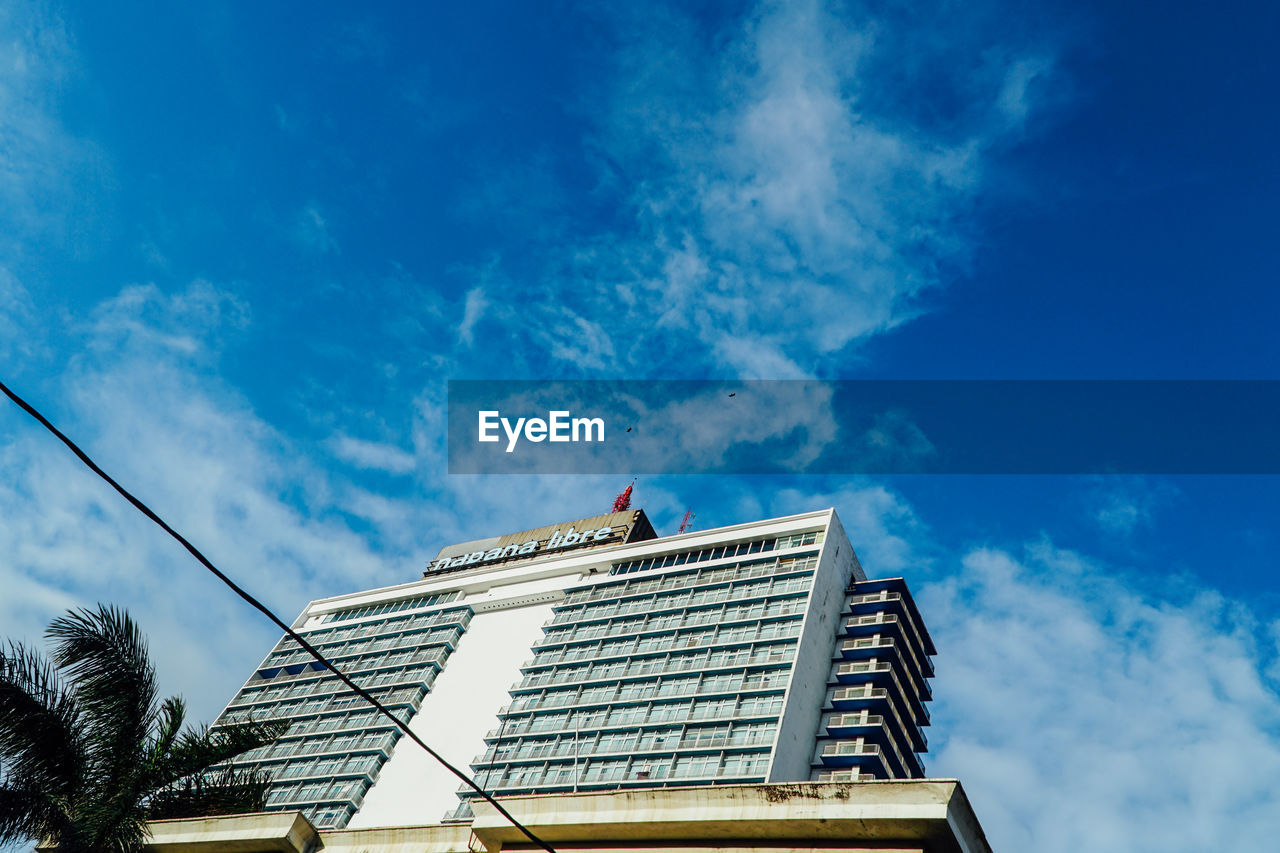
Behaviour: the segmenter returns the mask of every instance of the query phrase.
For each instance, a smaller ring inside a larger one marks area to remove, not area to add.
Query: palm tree
[[[216,729],[184,729],[185,705],[179,697],[159,700],[154,670],[141,632],[125,612],[99,604],[97,611],[75,610],[55,620],[45,632],[52,646],[52,662],[33,650],[12,642],[0,654],[0,844],[44,839],[67,853],[130,853],[143,847],[148,819],[262,810],[269,781],[262,775],[218,765],[250,749],[270,743],[281,735],[285,724],[247,724]]]

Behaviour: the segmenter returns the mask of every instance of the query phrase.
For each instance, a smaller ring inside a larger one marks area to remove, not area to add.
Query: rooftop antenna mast
[[[691,510],[687,510],[683,517],[677,532],[677,536],[684,533],[689,529],[691,521],[697,516]]]

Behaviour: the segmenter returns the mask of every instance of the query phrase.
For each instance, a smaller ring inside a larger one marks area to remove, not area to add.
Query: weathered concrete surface
[[[737,847],[766,849],[781,841],[804,842],[806,849],[824,843],[853,849],[913,845],[929,853],[990,853],[990,849],[959,783],[954,780],[910,780],[845,784],[817,783],[732,785],[621,791],[549,797],[503,797],[502,804],[519,820],[547,842],[630,842],[642,850],[644,841],[668,842],[735,841]],[[527,845],[527,840],[489,805],[476,801],[472,830],[489,851]]]
[[[622,853],[660,849],[665,853],[706,853],[711,850],[750,853],[791,853],[795,851],[862,851],[866,853],[992,853],[978,822],[957,780],[935,779],[879,782],[722,785],[501,798],[502,805],[533,832],[563,853]],[[152,823],[152,853],[316,853],[321,847],[325,853],[477,853],[531,849],[531,843],[490,805],[477,800],[475,823],[316,831],[299,813],[274,813]]]
[[[165,853],[265,853],[270,850],[285,853],[309,853],[319,846],[319,837],[316,829],[298,812],[267,812],[244,815],[157,821],[148,824],[151,834],[147,848]]]

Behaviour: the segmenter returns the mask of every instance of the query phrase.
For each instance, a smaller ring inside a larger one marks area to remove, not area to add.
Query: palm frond
[[[182,732],[186,709],[185,702],[179,697],[168,697],[162,702],[154,723],[154,733],[152,737],[148,762],[150,766],[157,767],[163,759],[171,753],[177,743]]]
[[[61,680],[52,665],[35,651],[12,642],[0,655],[0,764],[9,791],[43,791],[46,804],[68,799],[84,780],[86,768],[79,748],[82,742],[74,694]]]
[[[51,623],[46,633],[54,643],[54,661],[73,683],[84,721],[87,753],[95,765],[95,772],[109,784],[116,787],[126,783],[127,769],[138,757],[146,741],[150,724],[156,712],[156,685],[154,668],[150,662],[145,641],[136,625],[125,612],[101,604],[96,611],[83,609],[70,612]]]
[[[62,810],[45,794],[33,789],[16,787],[0,782],[0,846],[35,838],[57,838],[61,835],[66,823]]]
[[[74,610],[52,622],[46,633],[53,642],[53,658],[62,672],[73,682],[82,719],[83,752],[90,769],[76,819],[82,838],[96,850],[131,850],[139,848],[145,836],[145,811],[141,802],[150,791],[145,757],[150,729],[157,712],[155,674],[142,633],[125,612],[100,604],[97,610]]]
[[[270,777],[263,772],[225,766],[211,772],[202,772],[187,776],[159,791],[150,799],[148,816],[152,819],[195,817],[263,811],[270,786]]]
[[[224,763],[248,751],[272,743],[288,730],[289,721],[251,722],[212,729],[202,727],[184,732],[171,750],[169,767],[170,775],[166,783]]]
[[[264,774],[235,768],[225,763],[246,751],[271,743],[287,729],[287,723],[251,723],[214,729],[184,729],[185,705],[179,697],[158,702],[155,675],[142,634],[125,612],[101,605],[95,610],[72,611],[52,623],[47,633],[53,645],[52,662],[15,643],[0,653],[0,843],[50,839],[61,853],[137,853],[145,844],[148,820],[154,817],[227,813],[262,809],[270,781]]]

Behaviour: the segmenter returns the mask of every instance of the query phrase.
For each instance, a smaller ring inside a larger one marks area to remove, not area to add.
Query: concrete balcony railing
[[[819,772],[815,781],[825,783],[845,783],[867,781],[874,781],[878,778],[873,774],[863,773],[856,769],[847,770],[831,770]]]
[[[820,753],[823,758],[836,758],[866,756],[881,757],[881,750],[879,746],[860,739],[836,741],[824,744]]]
[[[878,727],[884,724],[884,716],[862,713],[846,713],[844,714],[834,714],[829,717],[826,726],[828,730],[839,728],[862,727]]]

